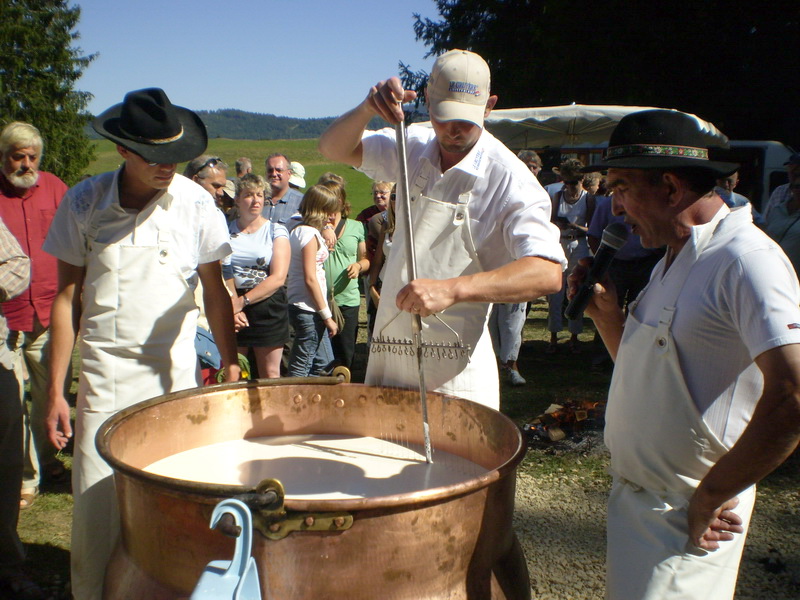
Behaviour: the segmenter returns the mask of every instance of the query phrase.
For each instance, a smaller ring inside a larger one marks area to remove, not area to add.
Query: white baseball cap
[[[289,183],[295,185],[299,188],[306,188],[306,183],[304,178],[305,176],[305,169],[303,165],[298,162],[293,161],[290,163],[291,173]]]
[[[428,107],[430,114],[438,121],[444,122],[456,120],[468,121],[483,128],[484,115],[490,92],[490,72],[489,67],[482,57],[472,52],[454,49],[438,57],[433,66],[427,87]]]

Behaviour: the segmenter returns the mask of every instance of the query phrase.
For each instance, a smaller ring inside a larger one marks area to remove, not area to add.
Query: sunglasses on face
[[[198,173],[204,169],[208,167],[213,168],[217,166],[217,165],[223,161],[218,157],[209,158],[198,170]]]
[[[146,165],[152,167],[156,166],[161,163],[155,162],[151,162],[146,159],[140,154],[134,151],[129,149],[130,152],[137,156],[143,161],[144,161]]]
[[[172,164],[168,163],[155,162],[149,161],[139,153],[128,148],[127,150],[133,154],[139,157],[146,165],[150,167],[154,167],[163,164]],[[213,159],[218,161],[220,159]]]

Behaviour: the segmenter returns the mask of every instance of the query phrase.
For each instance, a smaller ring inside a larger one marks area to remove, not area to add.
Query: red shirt
[[[357,215],[356,220],[365,224],[376,214],[382,212],[380,208],[373,204],[373,205],[368,207],[364,209]]]
[[[33,331],[35,315],[45,327],[49,326],[51,306],[57,291],[57,260],[52,256],[42,251],[42,246],[57,208],[68,187],[59,178],[52,174],[40,171],[37,184],[26,191],[22,197],[18,196],[3,174],[0,172],[0,217],[19,243],[23,251],[31,260],[31,283],[27,290],[17,297],[2,304],[2,309],[7,319],[9,329],[17,331]]]

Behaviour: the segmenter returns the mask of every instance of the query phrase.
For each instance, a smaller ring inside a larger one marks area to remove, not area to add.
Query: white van
[[[774,141],[730,140],[730,150],[724,159],[740,164],[739,181],[736,192],[748,198],[756,209],[760,211],[774,189],[788,181],[785,163],[793,153],[792,149],[780,142]]]

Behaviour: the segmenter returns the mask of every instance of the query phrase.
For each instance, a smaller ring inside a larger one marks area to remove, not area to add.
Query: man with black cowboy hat
[[[459,341],[471,348],[466,355],[424,362],[426,384],[429,388],[464,397],[497,409],[499,405],[499,381],[487,323],[491,302],[522,302],[559,290],[562,271],[566,263],[555,226],[549,222],[550,201],[530,170],[482,126],[498,98],[490,94],[490,66],[475,52],[451,50],[436,59],[425,93],[433,127],[410,126],[407,131],[408,168],[411,203],[398,196],[399,215],[410,203],[415,238],[418,279],[408,283],[406,257],[406,225],[399,216],[388,261],[374,332],[385,339],[411,339],[411,318],[399,312],[417,313],[422,317],[425,341],[446,345]],[[392,77],[371,88],[365,101],[335,121],[320,139],[320,151],[327,157],[356,167],[375,180],[396,181],[400,177],[394,129],[364,131],[374,115],[394,124],[404,118],[400,103],[415,99],[414,91],[404,90],[398,77]],[[370,353],[366,382],[385,386],[414,387],[420,385],[416,357],[387,352]]]
[[[47,432],[52,443],[61,450],[71,436],[69,408],[61,390],[76,334],[80,333],[81,369],[77,403],[73,471],[74,510],[71,551],[73,595],[80,600],[102,598],[104,571],[120,533],[111,469],[96,453],[94,441],[96,431],[108,417],[138,401],[199,385],[194,344],[197,312],[192,291],[198,279],[203,283],[206,312],[226,369],[226,381],[236,381],[239,377],[230,298],[222,283],[219,260],[229,254],[228,233],[212,198],[201,186],[175,173],[177,164],[205,152],[207,132],[197,114],[172,104],[161,89],[146,89],[128,93],[123,101],[94,119],[94,130],[116,143],[124,162],[120,169],[85,180],[66,192],[43,248],[58,258],[59,288],[53,307]]]
[[[622,215],[645,247],[667,247],[666,253],[625,318],[608,277],[598,284],[586,312],[594,321],[616,363],[609,394],[605,438],[611,453],[612,488],[608,508],[607,595],[608,599],[731,599],[755,494],[754,484],[782,463],[797,448],[800,433],[800,287],[787,257],[753,224],[749,207],[728,208],[714,191],[715,179],[734,171],[738,165],[708,160],[708,142],[695,117],[677,111],[649,110],[624,116],[612,134],[604,160],[584,170],[607,170],[614,214]],[[570,275],[570,291],[573,295],[586,274],[585,264]]]

